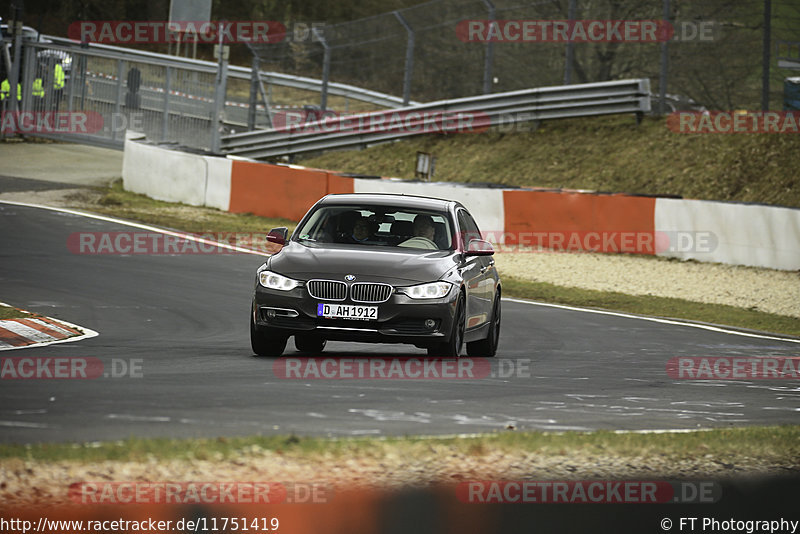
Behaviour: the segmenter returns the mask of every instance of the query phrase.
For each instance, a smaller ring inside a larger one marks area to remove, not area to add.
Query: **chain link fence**
[[[524,2],[517,0],[433,0],[423,4],[361,20],[324,26],[313,40],[295,41],[290,34],[282,43],[254,47],[266,69],[323,77],[387,93],[405,96],[408,101],[428,101],[570,83],[598,82],[626,78],[649,77],[657,88],[665,67],[667,93],[673,96],[670,103],[693,101],[710,109],[760,108],[765,0],[543,0]],[[665,46],[658,42],[464,42],[458,35],[459,22],[473,20],[578,20],[591,21],[668,20],[675,32]],[[794,0],[771,0],[771,103],[779,103],[782,80],[793,72],[776,66],[774,44],[781,40],[800,40],[800,4]]]

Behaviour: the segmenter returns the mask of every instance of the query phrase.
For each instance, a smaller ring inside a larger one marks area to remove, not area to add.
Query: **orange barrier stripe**
[[[605,233],[624,232],[655,233],[654,221],[655,205],[655,198],[621,195],[605,195],[521,190],[523,191],[503,191],[505,218],[506,243],[511,244],[519,243],[518,236],[525,233],[548,232],[562,233],[569,232],[596,232]],[[654,254],[654,249],[641,251],[643,253]],[[544,247],[549,246],[545,238]]]
[[[230,212],[247,213],[271,217],[279,217],[298,221],[316,201],[330,192],[353,192],[353,182],[351,178],[336,176],[323,171],[292,168],[255,162],[233,161],[231,171],[231,183]]]
[[[328,182],[328,187],[327,194],[341,194],[354,193],[354,179],[329,173],[327,174]]]

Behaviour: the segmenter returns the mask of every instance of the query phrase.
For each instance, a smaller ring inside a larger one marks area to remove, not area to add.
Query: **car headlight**
[[[413,299],[434,299],[446,297],[452,287],[452,283],[439,281],[437,282],[428,283],[405,287],[398,288],[398,292],[402,293]]]
[[[276,290],[287,291],[295,288],[301,285],[301,282],[267,270],[259,272],[259,282],[263,287]]]

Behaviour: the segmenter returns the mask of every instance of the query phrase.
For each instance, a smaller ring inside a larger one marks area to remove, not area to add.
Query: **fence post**
[[[771,0],[764,0],[764,21],[763,40],[762,63],[762,92],[761,105],[762,111],[767,111],[769,107],[770,73],[770,57],[771,35]]]
[[[215,153],[219,153],[221,148],[220,129],[221,116],[224,111],[224,102],[226,94],[227,64],[227,60],[224,48],[223,31],[219,33],[218,52],[218,67],[215,88],[215,92],[212,111],[211,124],[211,151]],[[224,25],[225,21],[220,23]]]
[[[415,41],[415,33],[413,29],[400,12],[396,10],[393,13],[399,22],[403,25],[407,32],[407,44],[404,71],[403,96],[403,105],[408,105],[410,98],[411,80],[413,72],[413,64]]]
[[[486,44],[484,65],[483,82],[483,94],[488,94],[492,92],[491,87],[492,87],[493,55],[494,43],[489,39]],[[491,0],[483,0],[483,2],[487,8],[489,21],[494,21],[496,17],[495,7]]]
[[[260,66],[260,62],[259,58],[255,52],[251,50],[253,57],[251,71],[251,77],[249,101],[248,120],[248,131],[251,131],[255,129],[257,107],[258,89],[258,73]]]
[[[328,86],[330,71],[331,49],[324,37],[318,29],[318,28],[312,26],[313,35],[317,37],[324,49],[323,64],[323,68],[320,105],[321,110],[324,111],[327,109],[327,100]]]
[[[566,43],[564,78],[564,85],[571,85],[572,72],[574,59],[574,44],[571,40]],[[577,7],[577,0],[570,0],[568,8],[568,20],[571,22],[575,20]]]
[[[668,42],[665,38],[661,44],[660,72],[659,79],[659,114],[664,115],[666,112],[666,96],[668,77],[668,67],[669,53]],[[670,0],[663,0],[663,25],[669,23],[670,17]]]
[[[124,60],[118,60],[117,65],[117,87],[114,107],[114,111],[111,118],[111,137],[112,141],[115,141],[117,137],[117,130],[116,126],[120,116],[121,103],[123,96],[123,82],[125,66],[127,62]]]
[[[36,73],[36,54],[37,50],[31,45],[25,47],[24,53],[24,69],[21,68],[18,75],[18,79],[22,89],[22,103],[16,108],[20,111],[41,111],[34,104],[34,100],[32,92],[32,86]]]
[[[12,29],[14,37],[14,54],[11,71],[9,74],[9,81],[11,90],[10,95],[13,97],[9,100],[11,104],[10,109],[12,112],[20,110],[19,103],[16,98],[17,90],[17,86],[20,82],[22,74],[20,67],[21,63],[22,34],[23,26],[22,18],[24,6],[24,0],[18,0],[12,5],[13,23],[14,25]]]

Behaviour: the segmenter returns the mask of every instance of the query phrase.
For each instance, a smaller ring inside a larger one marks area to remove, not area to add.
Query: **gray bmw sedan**
[[[281,356],[290,337],[294,336],[295,348],[304,353],[320,353],[328,340],[380,343],[408,343],[427,350],[429,356],[458,357],[465,343],[468,356],[494,356],[498,347],[501,318],[501,282],[494,265],[492,244],[482,239],[476,222],[464,206],[456,201],[406,195],[368,193],[327,195],[310,208],[289,239],[287,228],[275,228],[267,236],[267,241],[282,247],[257,269],[250,319],[251,346],[256,355]]]

